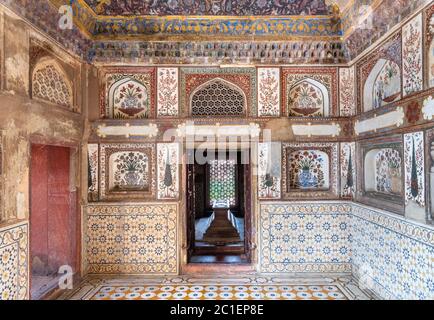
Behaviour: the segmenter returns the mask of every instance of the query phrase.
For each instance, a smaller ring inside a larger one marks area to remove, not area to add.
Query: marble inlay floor
[[[286,277],[248,275],[244,276],[229,276],[225,277],[211,276],[207,277],[203,276],[142,277],[88,277],[73,289],[65,292],[61,295],[60,299],[73,300],[363,300],[370,299],[369,295],[360,289],[350,276],[330,277],[313,275],[308,277],[304,276],[290,276]]]

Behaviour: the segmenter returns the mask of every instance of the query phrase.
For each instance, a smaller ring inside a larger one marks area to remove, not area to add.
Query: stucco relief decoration
[[[179,105],[179,97],[178,88],[179,84],[178,77],[178,68],[158,68],[158,84],[157,91],[158,89],[157,106],[157,115],[160,117],[174,117],[178,115]]]
[[[152,198],[155,193],[155,157],[154,144],[100,144],[100,159],[99,163],[100,169],[100,200],[106,199],[141,198]]]
[[[65,107],[72,108],[73,104],[73,94],[72,85],[68,79],[68,78],[58,63],[51,59],[45,60],[37,64],[33,71],[32,80],[32,97],[41,99]]]
[[[151,69],[138,73],[112,73],[108,72],[105,76],[104,90],[102,90],[106,97],[101,97],[101,101],[105,117],[113,119],[143,119],[152,118],[154,114],[155,85],[156,81],[155,69]]]
[[[402,43],[403,53],[403,94],[404,96],[423,90],[423,53],[422,14],[420,14],[403,27]]]
[[[340,157],[341,163],[341,196],[346,197],[354,197],[356,188],[356,158],[355,149],[356,147],[354,142],[352,143],[341,143],[341,159]]]
[[[281,196],[281,143],[258,143],[258,193],[260,199],[279,199]]]
[[[177,199],[179,196],[179,169],[180,159],[179,148],[179,144],[175,143],[157,144],[157,159],[158,167],[157,169],[158,199]]]
[[[402,55],[401,34],[398,33],[368,56],[357,66],[360,73],[361,81],[361,86],[359,94],[362,93],[362,97],[358,100],[363,104],[363,110],[366,111],[379,108],[396,101],[401,98],[401,85],[402,73],[401,69],[402,61]]]
[[[88,147],[88,197],[89,201],[96,201],[98,198],[99,173],[98,170],[99,152],[99,148],[98,144],[89,144]]]
[[[425,190],[424,167],[424,143],[423,132],[417,132],[404,135],[404,152],[405,174],[405,199],[407,204],[409,200],[413,200],[423,208],[425,205]]]
[[[354,66],[349,68],[339,68],[340,78],[339,76],[340,82],[339,88],[340,96],[340,116],[351,116],[355,115],[356,111],[356,105],[355,70]]]
[[[432,120],[434,117],[434,100],[432,96],[428,96],[423,102],[423,105],[422,110],[423,116],[425,120]]]
[[[284,90],[283,101],[283,106],[288,116],[305,117],[316,117],[337,115],[338,99],[337,89],[338,83],[338,75],[337,68],[285,68],[283,71],[283,86]]]
[[[280,115],[280,68],[258,68],[258,116],[272,117]]]

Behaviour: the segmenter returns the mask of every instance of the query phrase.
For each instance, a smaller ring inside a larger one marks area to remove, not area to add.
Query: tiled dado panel
[[[29,292],[28,259],[28,222],[18,224],[0,228],[0,300],[23,300],[28,298]]]
[[[178,272],[177,208],[177,204],[142,203],[144,204],[97,204],[87,206],[85,247],[87,259],[86,264],[88,273],[93,274],[169,274]]]
[[[288,202],[284,203],[263,203],[260,207],[260,271],[265,273],[284,272],[351,272],[351,257],[349,225],[351,218],[351,203],[333,202],[316,203],[298,202]]]
[[[434,229],[378,210],[354,204],[353,208],[351,230],[353,240],[352,247],[353,273],[359,280],[361,285],[372,290],[381,297],[387,299],[434,299]]]

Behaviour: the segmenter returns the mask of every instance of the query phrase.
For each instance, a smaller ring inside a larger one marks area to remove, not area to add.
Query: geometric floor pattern
[[[137,286],[133,287],[123,286],[116,287],[110,286],[102,287],[90,300],[348,300],[337,286],[275,286],[269,285],[263,286],[259,285],[247,286],[212,285],[204,286],[197,285],[163,286]]]
[[[188,275],[149,277],[129,276],[88,276],[82,282],[74,284],[73,289],[64,291],[58,299],[63,300],[369,300],[373,297],[364,290],[360,289],[357,282],[349,275],[345,274],[339,275],[312,274],[306,275],[292,275],[282,276],[251,273],[239,275],[213,275],[209,276],[201,275]]]

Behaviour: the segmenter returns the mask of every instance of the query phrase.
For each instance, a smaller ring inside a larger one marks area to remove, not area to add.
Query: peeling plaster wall
[[[29,96],[30,88],[30,81],[29,77],[31,61],[30,46],[30,35],[36,32],[25,22],[0,7],[0,39],[1,75],[0,106],[2,110],[0,114],[0,129],[2,133],[3,171],[3,183],[2,212],[0,212],[0,228],[5,228],[19,224],[28,224],[30,213],[30,192],[29,188],[30,162],[30,147],[32,143],[66,146],[79,150],[81,144],[84,124],[83,115],[51,103],[33,99]],[[25,263],[19,271],[26,273],[19,285],[21,287],[14,288],[0,280],[0,289],[8,288],[12,293],[19,289],[20,295],[11,294],[6,298],[11,299],[30,297],[30,285],[28,271],[30,267],[28,249],[18,253],[25,258]],[[74,185],[71,190],[78,188],[80,183],[79,166],[75,170]],[[81,94],[76,96],[77,110],[82,109]],[[45,41],[49,47],[57,46],[42,36],[39,36],[39,41]],[[79,77],[86,76],[80,67],[78,67]],[[28,231],[24,235],[26,243],[30,241]],[[78,165],[78,156],[72,161]],[[70,56],[58,48],[65,55],[65,59]],[[77,66],[80,62],[76,61]]]

